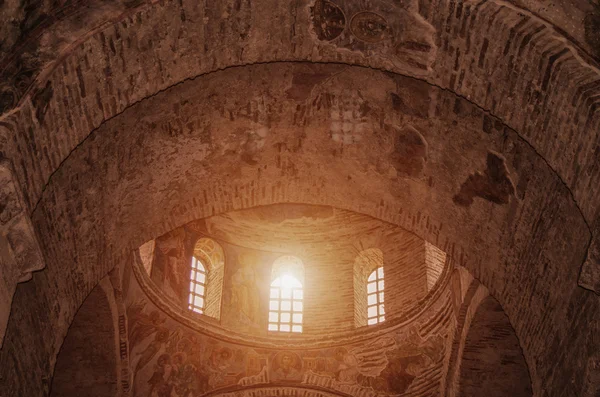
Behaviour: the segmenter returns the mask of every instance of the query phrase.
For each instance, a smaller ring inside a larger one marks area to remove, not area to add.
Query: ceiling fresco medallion
[[[370,43],[377,43],[386,39],[389,35],[389,26],[386,20],[381,16],[372,12],[364,11],[356,14],[351,18],[350,28],[353,34],[360,40]]]
[[[338,6],[327,0],[317,0],[313,8],[313,22],[318,38],[325,41],[330,41],[340,36],[344,30],[346,25],[346,19],[343,12]]]

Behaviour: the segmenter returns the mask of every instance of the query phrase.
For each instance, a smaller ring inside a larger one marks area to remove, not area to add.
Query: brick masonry
[[[380,45],[385,56],[347,36],[341,49],[333,42],[320,42],[311,32],[309,5],[260,4],[281,19],[274,29],[271,14],[252,13],[252,23],[243,23],[252,10],[246,2],[231,14],[230,25],[218,23],[213,10],[160,2],[81,42],[38,86],[16,111],[4,116],[1,152],[12,160],[46,256],[47,270],[17,291],[6,346],[0,353],[4,386],[11,394],[38,395],[47,386],[19,382],[13,352],[34,347],[40,358],[28,357],[18,363],[31,369],[27,372],[48,376],[70,320],[95,283],[139,245],[189,221],[235,209],[282,202],[323,204],[363,213],[400,226],[435,245],[469,269],[498,300],[513,323],[530,369],[534,392],[540,395],[577,395],[595,355],[590,335],[597,331],[598,297],[575,286],[591,237],[589,226],[598,216],[597,134],[599,121],[596,64],[561,37],[550,25],[499,2],[419,4],[420,16],[411,9],[395,9],[399,16],[420,20],[418,49],[437,52],[427,69],[390,56],[390,43]],[[515,190],[501,204],[488,200],[488,187],[477,185],[472,205],[456,209],[452,199],[471,175],[485,174],[489,153],[499,154]],[[306,60],[361,65],[417,76],[426,82],[349,66],[268,65],[226,70],[176,86],[127,109],[130,105],[186,79],[233,65],[278,60]],[[406,163],[399,163],[390,147],[416,154]],[[16,336],[20,327],[40,329],[47,339],[34,335]],[[39,318],[26,309],[34,303],[45,315]],[[426,42],[428,32],[433,32],[434,44]],[[568,338],[570,349],[560,349]],[[561,361],[551,354],[561,350]],[[252,93],[236,99],[234,93]]]

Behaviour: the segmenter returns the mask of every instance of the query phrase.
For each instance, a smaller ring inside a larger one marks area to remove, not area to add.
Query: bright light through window
[[[269,320],[268,331],[292,332],[301,333],[302,329],[303,292],[302,285],[299,280],[288,274],[286,274],[275,279],[271,284],[270,293]]]
[[[206,269],[202,263],[196,257],[192,257],[192,266],[190,279],[189,302],[188,308],[194,312],[204,314],[206,291],[206,278],[207,274]]]
[[[368,316],[367,324],[372,325],[385,321],[384,298],[384,274],[383,267],[379,267],[370,274],[367,281],[367,318]]]

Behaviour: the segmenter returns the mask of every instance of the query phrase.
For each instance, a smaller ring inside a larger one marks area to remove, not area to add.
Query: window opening
[[[197,313],[203,314],[204,312],[205,305],[206,287],[207,271],[203,263],[194,256],[192,258],[192,266],[190,278],[189,309]]]
[[[284,256],[277,259],[273,265],[272,280],[270,290],[270,295],[268,325],[268,330],[271,331],[301,333],[303,329],[303,287],[302,283],[304,271],[302,261],[296,257],[290,256]],[[300,275],[297,279],[296,275]]]
[[[376,324],[385,321],[384,296],[384,272],[383,267],[379,267],[369,275],[367,282],[367,324],[370,325]]]

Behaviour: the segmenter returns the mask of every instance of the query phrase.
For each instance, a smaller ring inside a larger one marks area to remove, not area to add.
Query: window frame
[[[303,331],[304,287],[301,281],[292,275],[285,274],[276,278],[271,283],[269,293],[269,304],[268,327],[268,332],[284,332],[292,334],[301,334]],[[299,286],[293,286],[287,287],[283,286],[285,276],[290,278]],[[289,308],[283,309],[283,302],[289,302]],[[289,297],[284,297],[284,290],[289,290]],[[283,320],[283,316],[289,316],[289,319]]]
[[[376,325],[385,321],[385,281],[384,268],[383,266],[379,266],[368,275],[366,283],[367,303],[367,326]],[[371,308],[375,308],[375,314],[371,315]],[[370,285],[374,285],[374,289],[370,289]],[[373,303],[371,297],[375,298]]]
[[[203,262],[195,256],[192,256],[192,260],[190,276],[190,284],[188,294],[188,309],[194,313],[205,315],[204,314],[206,307],[208,276],[209,270]],[[202,287],[204,293],[196,293],[196,286]],[[195,301],[197,297],[201,299],[201,306],[196,305]],[[199,281],[197,275],[199,274],[203,275],[204,282]]]

